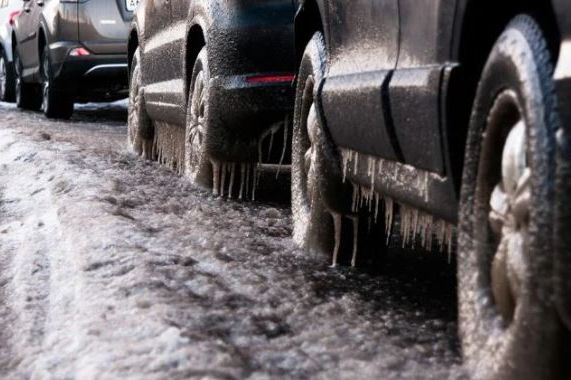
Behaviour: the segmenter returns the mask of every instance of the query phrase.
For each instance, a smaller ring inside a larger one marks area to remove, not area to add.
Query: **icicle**
[[[347,182],[346,181],[347,173],[347,169],[349,161],[350,154],[349,152],[349,155],[347,151],[342,151],[343,170],[343,183]]]
[[[213,177],[213,186],[212,193],[215,197],[219,195],[219,185],[220,171],[220,167],[219,163],[215,161],[211,161]]]
[[[359,157],[359,153],[358,152],[354,152],[355,157],[354,164],[354,174],[356,175],[358,172]]]
[[[448,263],[452,262],[451,261],[452,251],[453,247],[452,242],[453,244],[453,226],[449,225],[447,227],[447,234],[448,254]]]
[[[353,250],[352,255],[351,266],[354,267],[356,266],[357,253],[358,249],[358,236],[359,218],[357,217],[351,217],[351,218],[353,225]]]
[[[429,201],[428,190],[429,176],[428,172],[425,172],[424,177],[424,185],[423,189],[424,197],[424,201],[427,202]]]
[[[413,213],[413,244],[414,246],[415,238],[417,235],[419,220],[419,214],[418,210],[415,209]]]
[[[233,194],[233,188],[235,176],[235,163],[231,163],[230,166],[230,172],[231,170],[230,177],[230,182],[229,186],[228,193],[229,198],[232,198]]]
[[[334,234],[335,244],[332,259],[332,267],[336,267],[337,265],[339,251],[341,242],[342,222],[342,215],[334,212],[330,212],[333,219],[334,227]]]
[[[270,140],[268,152],[268,162],[272,161],[271,160],[271,153],[273,145],[274,137],[275,132],[273,128],[271,130],[270,136]]]
[[[227,170],[227,164],[223,163],[221,166],[221,172],[220,191],[220,196],[224,197],[225,186]]]
[[[374,218],[375,224],[377,223],[379,210],[380,196],[380,194],[379,193],[375,193],[375,211]]]
[[[252,193],[252,200],[255,201],[256,190],[258,173],[257,170],[257,166],[254,166],[253,170],[253,174]]]
[[[263,157],[262,148],[263,140],[265,136],[263,133],[258,142],[258,163],[262,163]]]
[[[288,144],[288,136],[289,116],[287,116],[284,125],[284,135],[282,153],[280,158],[279,165],[276,175],[276,179],[278,179],[280,172],[281,167],[285,158],[287,146]]]
[[[371,175],[370,173],[371,181],[371,192],[373,192],[375,187],[375,181],[376,177],[375,170],[376,164],[376,160],[373,159],[372,162]]]
[[[240,180],[240,184],[239,199],[242,200],[243,198],[244,188],[245,184],[246,166],[246,164],[242,163],[240,165],[241,173]]]
[[[245,182],[246,190],[246,194],[249,194],[250,180],[250,176],[251,166],[250,164],[246,164],[246,178]]]
[[[358,190],[358,186],[352,183],[353,190],[352,203],[351,210],[352,212],[356,212],[357,210]]]

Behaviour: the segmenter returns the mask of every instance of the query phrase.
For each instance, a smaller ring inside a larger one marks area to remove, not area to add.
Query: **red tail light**
[[[278,83],[291,82],[295,79],[295,75],[291,74],[284,74],[280,75],[263,75],[253,76],[247,77],[246,81],[249,83],[256,83],[260,84],[265,83]]]
[[[12,27],[15,23],[16,18],[20,15],[21,11],[14,11],[9,14],[9,19],[8,17],[9,23]]]
[[[69,55],[71,56],[78,57],[83,56],[87,56],[91,54],[87,49],[83,47],[78,47],[80,48],[76,48],[70,51]]]

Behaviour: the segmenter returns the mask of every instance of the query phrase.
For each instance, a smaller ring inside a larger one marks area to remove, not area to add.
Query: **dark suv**
[[[14,31],[14,62],[16,73],[16,95],[18,107],[32,109],[41,108],[48,118],[69,118],[73,112],[73,103],[88,101],[111,101],[127,96],[127,38],[132,12],[126,8],[132,4],[131,0],[25,0],[22,13],[16,20]]]
[[[202,0],[146,0],[137,10],[129,40],[130,84],[129,129],[129,142],[132,149],[148,158],[157,159],[184,173],[196,184],[212,189],[214,193],[240,197],[254,197],[259,170],[265,165],[264,170],[271,170],[273,164],[283,163],[287,155],[286,149],[291,131],[287,117],[293,109],[293,82],[295,66],[293,31],[294,5],[291,0],[228,0],[224,1]]]
[[[567,0],[524,1],[448,0],[302,0],[296,17],[295,32],[299,60],[293,133],[292,194],[296,241],[310,251],[333,256],[333,263],[361,261],[361,236],[375,224],[389,235],[393,226],[399,226],[403,242],[457,253],[459,324],[465,361],[477,379],[570,379],[571,277],[570,146],[571,118],[571,3]],[[382,248],[386,241],[380,234],[376,248]]]

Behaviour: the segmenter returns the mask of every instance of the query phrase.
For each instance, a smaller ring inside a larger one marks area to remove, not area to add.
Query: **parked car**
[[[379,213],[378,222],[390,230],[399,213],[402,240],[457,252],[459,323],[464,359],[477,379],[544,379],[569,378],[569,302],[571,295],[569,274],[569,197],[555,187],[558,165],[568,180],[571,77],[571,3],[565,0],[496,2],[461,0],[442,1],[390,0],[302,0],[294,22],[299,61],[293,131],[292,191],[296,241],[308,249],[334,256],[334,263],[345,255],[355,263],[360,243],[355,236],[364,227],[359,219]],[[570,187],[561,179],[558,186]],[[343,228],[348,221],[354,228]]]
[[[281,163],[287,154],[285,150],[291,130],[284,121],[293,109],[293,82],[295,66],[293,31],[294,5],[291,0],[275,0],[269,1],[247,0],[215,1],[206,0],[148,0],[141,3],[136,13],[129,41],[130,87],[129,122],[129,144],[136,153],[168,164],[185,174],[195,184],[211,189],[214,193],[240,197],[255,197],[259,163]]]
[[[68,118],[72,115],[74,102],[98,101],[110,101],[127,97],[127,38],[133,13],[128,8],[131,0],[24,0],[23,11],[16,21],[13,35],[16,78],[16,100],[19,107],[29,109],[41,109],[48,118]]]
[[[15,94],[15,77],[12,54],[12,29],[16,18],[19,14],[22,8],[23,0],[0,0],[0,101],[13,101]]]

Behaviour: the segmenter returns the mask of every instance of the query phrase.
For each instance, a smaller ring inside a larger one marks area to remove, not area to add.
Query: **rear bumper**
[[[291,82],[285,81],[270,83],[251,83],[247,81],[248,76],[232,76],[230,77],[218,77],[211,80],[209,112],[209,122],[212,127],[212,139],[215,144],[219,141],[229,142],[229,146],[222,147],[212,146],[212,151],[220,152],[222,156],[216,158],[233,162],[240,161],[250,161],[257,157],[258,141],[261,134],[272,125],[284,120],[285,116],[292,112],[294,103],[294,90]]]
[[[229,129],[238,131],[253,127],[266,128],[270,123],[283,118],[284,114],[292,112],[294,101],[294,90],[291,82],[283,81],[272,83],[249,83],[246,76],[232,76],[230,77],[219,77],[212,79],[210,92],[212,101],[210,113],[216,123],[220,123]]]
[[[128,77],[127,54],[93,54],[86,56],[70,56],[69,54],[72,49],[82,46],[74,42],[60,42],[50,45],[51,62],[56,86],[61,89],[76,94],[79,100],[112,100],[126,96],[128,88]]]

